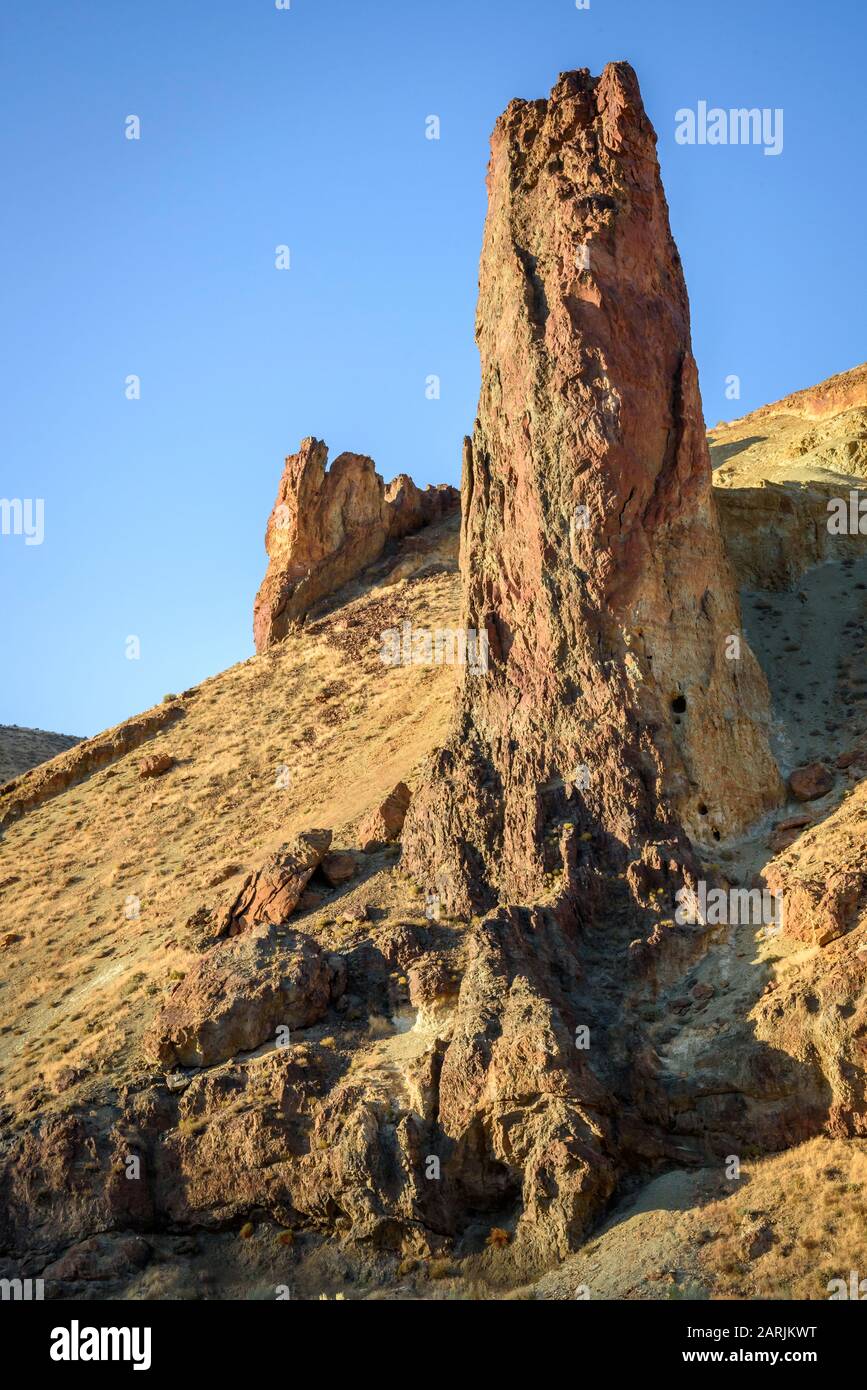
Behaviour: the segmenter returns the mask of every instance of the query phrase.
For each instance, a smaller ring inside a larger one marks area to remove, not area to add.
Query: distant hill
[[[16,725],[0,725],[0,784],[18,776],[74,746],[81,741],[78,737],[48,732],[39,729],[23,728]]]

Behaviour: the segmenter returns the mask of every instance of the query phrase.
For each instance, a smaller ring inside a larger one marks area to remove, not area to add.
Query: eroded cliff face
[[[717,424],[709,433],[716,499],[727,549],[741,583],[753,588],[790,590],[809,569],[830,562],[839,563],[867,553],[867,520],[856,511],[867,472],[867,366],[862,365],[814,387],[790,395],[734,421]],[[845,522],[833,515],[843,506]],[[854,525],[849,517],[854,495]]]
[[[627,864],[640,859],[678,859],[682,827],[696,840],[720,839],[751,822],[779,800],[779,778],[766,741],[767,684],[741,632],[737,598],[716,519],[683,274],[670,230],[651,128],[630,66],[610,64],[596,80],[586,70],[562,75],[547,101],[513,101],[495,127],[488,178],[489,203],[481,261],[477,332],[483,372],[478,417],[464,456],[461,553],[464,623],[488,636],[490,659],[487,675],[466,674],[453,736],[434,761],[406,827],[406,860],[420,881],[458,911],[540,900],[560,873],[564,899],[576,901],[585,862]]]

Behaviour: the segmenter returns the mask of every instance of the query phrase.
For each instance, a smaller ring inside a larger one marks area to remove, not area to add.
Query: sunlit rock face
[[[489,636],[489,672],[465,676],[453,738],[435,759],[407,820],[406,859],[413,872],[458,910],[539,899],[559,874],[564,898],[579,896],[583,861],[619,863],[677,853],[683,828],[694,839],[725,838],[777,802],[781,783],[767,744],[768,696],[764,678],[742,635],[738,602],[715,511],[685,286],[656,160],[656,140],[631,67],[618,62],[595,79],[585,70],[562,75],[547,101],[512,101],[493,131],[477,319],[483,379],[475,430],[465,445],[461,555],[464,623]]]

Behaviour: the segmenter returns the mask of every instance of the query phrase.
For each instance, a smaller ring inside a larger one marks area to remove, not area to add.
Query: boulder
[[[400,837],[411,798],[410,789],[402,782],[397,784],[381,804],[362,821],[358,831],[362,849],[366,852],[371,852],[383,844],[396,840]]]
[[[789,791],[796,800],[804,802],[819,798],[827,794],[834,786],[834,774],[822,763],[814,762],[795,769],[791,773],[788,780]]]
[[[143,779],[162,776],[176,764],[173,756],[164,753],[150,756],[142,760],[139,769],[139,776]]]
[[[356,876],[359,870],[359,866],[355,857],[348,853],[335,851],[325,855],[320,863],[321,870],[328,883],[335,888],[343,885]]]
[[[867,763],[867,749],[856,747],[839,754],[835,761],[836,768],[840,770],[845,770],[855,766]]]
[[[207,951],[180,982],[146,1034],[143,1047],[148,1060],[165,1067],[207,1067],[227,1060],[237,1053],[251,1051],[274,1036],[279,1025],[292,1030],[310,1026],[323,1016],[330,1002],[334,972],[326,956],[311,939],[294,932],[280,938],[267,927],[259,927]]]
[[[312,829],[301,833],[270,856],[261,867],[247,876],[239,892],[224,905],[217,931],[217,935],[234,935],[262,924],[277,925],[285,922],[298,905],[307,883],[329,848],[333,832],[327,829]]]

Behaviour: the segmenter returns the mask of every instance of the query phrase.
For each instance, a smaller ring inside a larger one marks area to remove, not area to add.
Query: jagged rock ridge
[[[457,491],[445,484],[420,491],[405,473],[386,486],[369,457],[343,452],[327,470],[327,445],[310,436],[302,441],[299,451],[286,459],[275,504],[265,532],[269,566],[254,605],[254,638],[257,651],[263,651],[285,636],[291,625],[305,616],[316,602],[334,592],[379,558],[389,540],[396,540],[443,518],[460,505]]]

